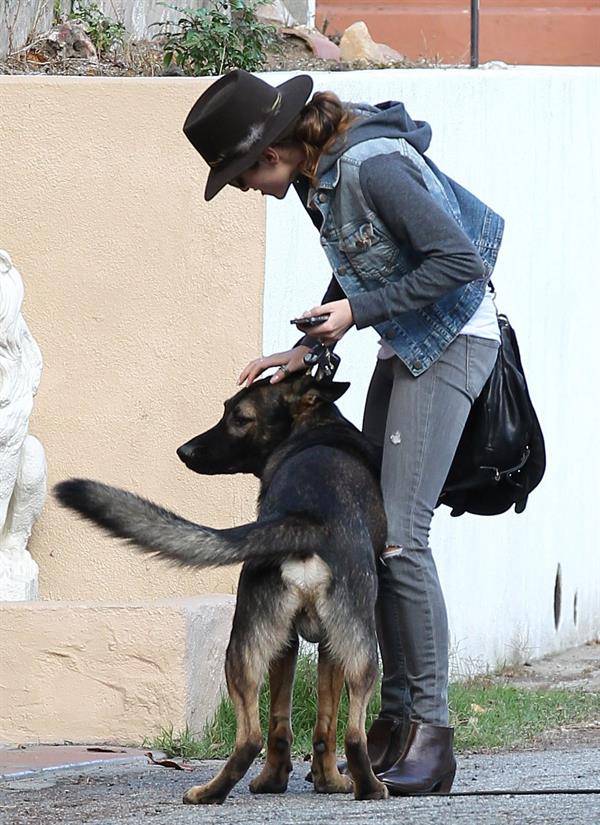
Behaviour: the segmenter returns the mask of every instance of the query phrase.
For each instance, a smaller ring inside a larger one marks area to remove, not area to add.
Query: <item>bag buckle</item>
[[[494,471],[494,475],[493,480],[496,482],[500,482],[503,476],[509,476],[523,468],[527,461],[530,455],[530,448],[527,444],[524,449],[519,463],[513,467],[502,471],[497,467],[481,465],[480,470],[489,470]]]

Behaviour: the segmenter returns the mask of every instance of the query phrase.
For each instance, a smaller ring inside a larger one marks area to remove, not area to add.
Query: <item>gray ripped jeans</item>
[[[397,357],[378,361],[369,388],[364,414],[363,431],[374,443],[383,444],[382,487],[388,524],[387,546],[399,549],[387,553],[378,565],[379,587],[377,607],[377,630],[383,665],[380,717],[412,720],[439,725],[448,725],[448,625],[445,603],[429,541],[430,526],[434,511],[472,404],[481,391],[495,363],[498,346],[495,341],[461,334],[426,372],[415,378]]]

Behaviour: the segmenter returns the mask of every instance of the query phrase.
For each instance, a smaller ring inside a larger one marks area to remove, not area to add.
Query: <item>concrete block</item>
[[[235,602],[234,596],[212,595],[133,604],[91,604],[56,602],[0,603],[0,742],[25,744],[69,742],[135,744],[171,726],[177,731],[187,724],[193,732],[200,732],[205,721],[215,712],[224,682],[223,667]]]

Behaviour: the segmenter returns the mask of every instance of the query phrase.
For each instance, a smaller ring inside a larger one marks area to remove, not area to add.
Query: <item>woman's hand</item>
[[[276,366],[281,367],[273,375],[270,380],[270,383],[276,383],[282,380],[289,373],[308,368],[304,363],[304,355],[310,351],[310,347],[299,345],[290,350],[255,359],[248,364],[241,373],[238,379],[238,385],[244,384],[248,386],[260,375],[267,369]]]
[[[354,323],[350,302],[346,298],[321,305],[313,308],[309,311],[304,313],[302,317],[309,317],[328,314],[329,318],[323,324],[313,327],[299,328],[307,334],[324,344],[332,344],[340,340],[348,330]]]

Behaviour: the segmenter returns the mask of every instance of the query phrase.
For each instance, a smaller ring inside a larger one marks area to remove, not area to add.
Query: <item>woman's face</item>
[[[264,195],[270,195],[278,199],[284,198],[290,186],[299,174],[301,165],[304,159],[304,154],[301,148],[268,147],[262,154],[258,161],[248,170],[232,181],[231,185],[244,191],[252,190],[259,191]]]

